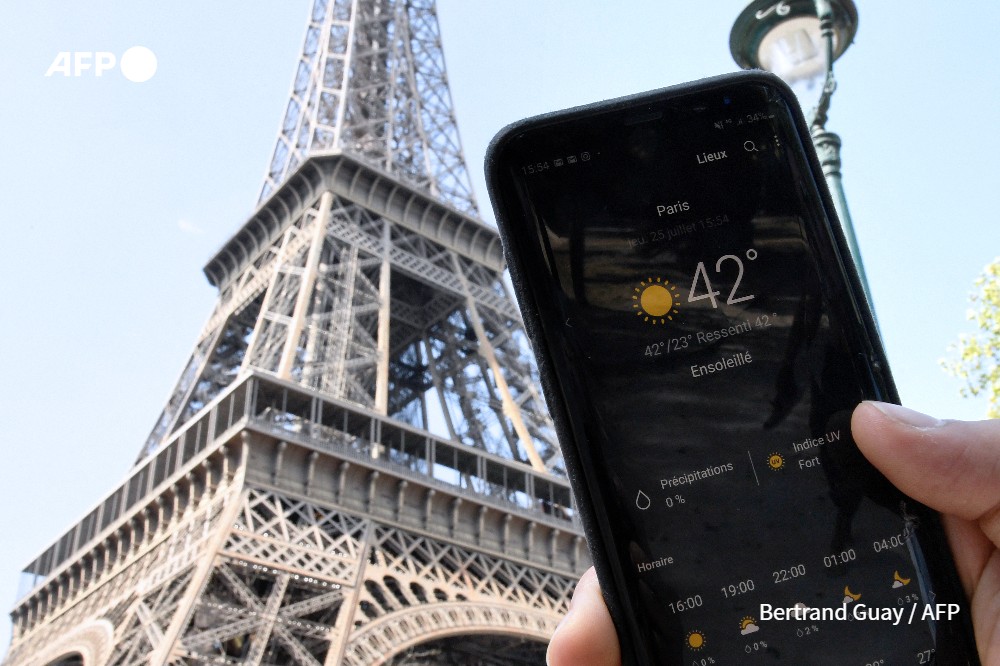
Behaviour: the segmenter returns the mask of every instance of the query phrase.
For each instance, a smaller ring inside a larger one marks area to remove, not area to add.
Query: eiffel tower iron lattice
[[[434,4],[431,0],[315,0],[290,97],[256,212],[204,268],[219,293],[216,306],[128,478],[24,569],[36,585],[13,609],[14,634],[5,664],[346,664],[501,663],[536,663],[567,604],[576,576],[589,565],[550,421],[539,395],[518,312],[503,281],[503,259],[496,231],[479,220],[451,106]]]

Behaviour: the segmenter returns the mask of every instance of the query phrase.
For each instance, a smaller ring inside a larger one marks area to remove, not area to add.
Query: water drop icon
[[[644,492],[640,490],[637,495],[636,502],[637,508],[641,510],[645,510],[649,508],[651,504],[651,500]]]

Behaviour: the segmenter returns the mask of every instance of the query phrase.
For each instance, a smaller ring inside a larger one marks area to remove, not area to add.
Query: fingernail
[[[888,417],[898,422],[908,426],[920,428],[931,428],[941,426],[944,422],[941,420],[922,413],[896,404],[872,401],[868,402]]]

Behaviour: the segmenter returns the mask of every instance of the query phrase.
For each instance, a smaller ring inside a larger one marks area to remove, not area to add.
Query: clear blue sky
[[[132,3],[91,0],[85,3],[22,0],[0,4],[0,126],[3,138],[0,285],[0,349],[3,463],[0,467],[0,609],[14,605],[20,569],[113,488],[132,464],[210,313],[215,296],[199,269],[252,211],[283,111],[305,28],[310,0]],[[918,0],[907,4],[860,1],[858,40],[837,64],[838,88],[827,127],[843,137],[844,183],[891,361],[906,404],[944,416],[978,418],[986,403],[958,398],[959,383],[938,369],[966,322],[967,296],[981,268],[1000,253],[1000,222],[996,211],[1000,56],[995,46],[1000,4],[959,5]],[[599,2],[595,0],[439,0],[439,14],[456,114],[483,215],[492,222],[481,172],[483,152],[493,134],[510,121],[533,114],[733,70],[727,36],[744,0]],[[159,57],[158,73],[146,84],[129,83],[116,69],[97,77],[44,77],[60,51],[123,51],[134,45],[147,46]],[[9,622],[0,619],[0,654],[9,641]]]

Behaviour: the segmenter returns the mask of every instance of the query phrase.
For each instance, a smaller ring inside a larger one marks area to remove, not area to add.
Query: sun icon
[[[635,287],[632,297],[633,305],[636,315],[642,317],[644,321],[653,324],[666,324],[678,311],[675,306],[679,299],[679,295],[675,286],[661,277],[651,278],[640,282],[639,286]]]
[[[686,644],[689,649],[697,651],[702,649],[705,645],[706,641],[704,634],[698,630],[693,630],[686,635]]]
[[[783,468],[784,464],[784,458],[779,453],[775,452],[768,457],[768,466],[772,471],[777,471]]]

